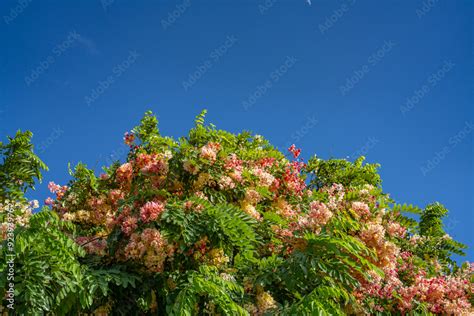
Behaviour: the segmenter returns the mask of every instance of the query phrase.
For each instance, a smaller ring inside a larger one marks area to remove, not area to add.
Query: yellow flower
[[[244,211],[245,212],[256,219],[260,219],[260,214],[253,205],[246,200],[242,201],[241,201],[240,205],[241,207]]]
[[[227,258],[222,248],[215,248],[211,250],[210,250],[207,255],[207,260],[209,264],[214,266],[219,267],[226,264],[230,261],[228,256]]]
[[[271,309],[273,309],[277,307],[276,303],[273,297],[267,292],[262,291],[258,294],[257,295],[257,305],[260,312],[265,312]]]

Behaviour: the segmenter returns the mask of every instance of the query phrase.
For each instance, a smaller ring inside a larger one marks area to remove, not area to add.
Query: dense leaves
[[[47,170],[46,166],[32,151],[33,146],[30,141],[32,136],[30,131],[25,132],[17,131],[15,138],[9,138],[9,143],[4,144],[0,141],[0,157],[4,158],[0,166],[0,201],[7,199],[17,200],[22,198],[27,189],[34,189],[34,178],[41,180],[41,170]]]

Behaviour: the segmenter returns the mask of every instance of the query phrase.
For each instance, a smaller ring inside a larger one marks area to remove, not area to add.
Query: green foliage
[[[310,293],[303,297],[296,303],[283,312],[283,315],[320,315],[324,316],[337,315],[346,315],[343,306],[353,301],[349,293],[345,289],[333,286],[322,285],[317,287]]]
[[[443,228],[442,218],[446,216],[448,211],[440,203],[434,203],[429,205],[421,212],[421,216],[419,226],[420,235],[425,236],[437,237],[441,237],[445,235],[445,232]]]
[[[35,179],[42,180],[41,170],[47,170],[47,166],[33,153],[33,146],[31,143],[32,133],[29,131],[24,132],[18,131],[14,138],[9,137],[7,144],[0,142],[0,157],[4,158],[0,166],[0,202],[7,199],[14,200],[24,200],[24,193],[29,189],[34,189]]]
[[[417,219],[413,218],[413,216],[419,216],[423,211],[418,207],[411,204],[400,204],[394,203],[392,206],[393,218],[398,222],[408,229],[409,232],[413,234],[418,233],[418,227],[419,223],[418,223]]]
[[[179,287],[179,292],[174,303],[168,311],[169,315],[183,315],[190,316],[198,314],[197,304],[200,299],[204,299],[208,302],[212,303],[210,310],[213,314],[223,313],[225,315],[248,315],[248,312],[243,309],[236,301],[241,301],[244,293],[243,288],[238,285],[234,282],[225,280],[218,275],[218,271],[213,267],[205,266],[201,266],[198,271],[192,271],[188,274],[186,282]]]
[[[117,268],[97,267],[81,264],[81,260],[87,253],[64,232],[73,234],[74,226],[68,222],[60,221],[58,215],[47,209],[45,209],[31,216],[29,228],[20,228],[16,230],[14,267],[15,271],[15,307],[17,312],[21,314],[40,314],[48,312],[58,316],[91,309],[97,301],[108,297],[112,290],[117,290],[121,288],[134,287],[138,278]],[[0,265],[0,293],[4,293],[8,286],[7,273],[7,261],[1,260]],[[10,258],[5,251],[7,247],[3,247],[2,258]]]
[[[363,164],[365,157],[362,156],[355,160],[353,163],[344,159],[335,159],[323,160],[315,156],[308,161],[307,169],[314,177],[309,184],[314,187],[319,189],[325,186],[329,186],[335,183],[341,184],[345,187],[360,186],[367,184],[374,186],[378,186],[381,184],[381,180],[377,170],[380,166],[379,164]]]
[[[158,137],[159,135],[158,122],[157,118],[153,115],[151,111],[147,111],[144,116],[141,120],[141,124],[133,129],[132,132],[137,135],[140,140],[144,143],[150,142],[154,137]]]
[[[195,125],[198,126],[203,126],[205,121],[205,115],[207,114],[207,110],[205,109],[203,110],[202,110],[200,114],[196,116],[195,121]]]
[[[366,256],[375,256],[364,244],[355,238],[348,236],[337,238],[333,236],[308,234],[305,238],[307,245],[304,251],[297,251],[286,263],[282,276],[285,280],[285,284],[290,291],[298,291],[302,296],[316,287],[324,284],[327,280],[331,280],[332,285],[336,285],[340,288],[344,288],[348,290],[358,285],[358,281],[354,277],[354,271],[363,276],[367,270],[376,270],[383,274],[380,270],[367,260]]]
[[[243,251],[250,251],[254,248],[257,238],[255,231],[256,221],[247,214],[236,208],[228,205],[217,205],[206,208],[205,221],[207,226],[208,236],[212,239],[214,238],[220,242],[217,242],[226,248],[235,247]],[[245,235],[245,239],[241,237]]]
[[[15,231],[15,289],[15,298],[18,313],[31,313],[52,312],[60,314],[65,314],[76,304],[78,299],[77,294],[82,291],[82,272],[78,259],[86,254],[74,241],[64,234],[63,230],[69,230],[73,228],[69,223],[60,221],[58,216],[53,212],[48,210],[44,210],[31,216],[29,228],[20,228]],[[7,284],[7,261],[1,261],[1,278],[0,291],[5,291]],[[7,247],[3,247],[2,258],[7,258]]]
[[[467,248],[467,246],[452,239],[445,231],[443,225],[443,218],[447,217],[448,210],[441,204],[436,202],[429,205],[421,212],[420,220],[418,228],[419,230],[419,234],[425,238],[425,242],[423,244],[418,250],[419,255],[425,258],[435,258],[442,263],[455,267],[457,267],[456,263],[452,258],[453,254],[464,256],[465,254],[463,250]]]

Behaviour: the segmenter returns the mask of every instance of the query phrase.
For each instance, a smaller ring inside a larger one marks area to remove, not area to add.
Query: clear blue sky
[[[380,162],[384,188],[395,200],[423,206],[434,201],[442,202],[451,212],[447,223],[450,234],[467,244],[473,246],[473,87],[473,3],[469,1],[312,1],[311,5],[304,0],[208,1],[183,0],[179,1],[55,1],[18,0],[0,2],[0,136],[11,135],[19,128],[32,130],[37,151],[50,168],[42,185],[30,196],[42,200],[47,196],[46,183],[51,180],[63,183],[68,182],[67,163],[81,161],[99,170],[112,155],[123,160],[126,148],[122,143],[122,134],[136,124],[145,110],[150,109],[159,114],[161,133],[177,137],[185,134],[192,125],[194,116],[204,108],[209,109],[208,120],[220,128],[236,131],[247,129],[263,135],[281,147],[293,142],[302,149],[305,158],[315,153],[322,157],[352,157],[364,153],[369,162]],[[472,248],[467,259],[474,260]]]

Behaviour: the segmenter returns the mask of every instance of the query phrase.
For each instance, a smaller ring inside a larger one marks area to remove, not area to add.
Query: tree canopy
[[[70,170],[71,180],[66,186],[51,182],[48,186],[53,194],[41,211],[32,213],[37,203],[28,201],[24,195],[47,168],[33,152],[30,132],[20,132],[6,144],[0,143],[0,209],[2,244],[0,262],[0,290],[3,298],[3,311],[12,314],[83,315],[253,315],[470,314],[473,300],[472,264],[458,265],[452,255],[462,255],[466,246],[454,240],[445,232],[442,221],[448,211],[438,202],[422,208],[393,201],[383,190],[377,164],[366,164],[363,156],[353,162],[342,159],[325,160],[315,156],[305,162],[300,157],[301,150],[292,145],[284,154],[262,136],[246,132],[234,134],[206,124],[203,110],[187,136],[176,139],[161,135],[155,115],[147,111],[138,126],[125,134],[124,141],[130,148],[126,161],[105,166],[100,176],[81,162]]]

